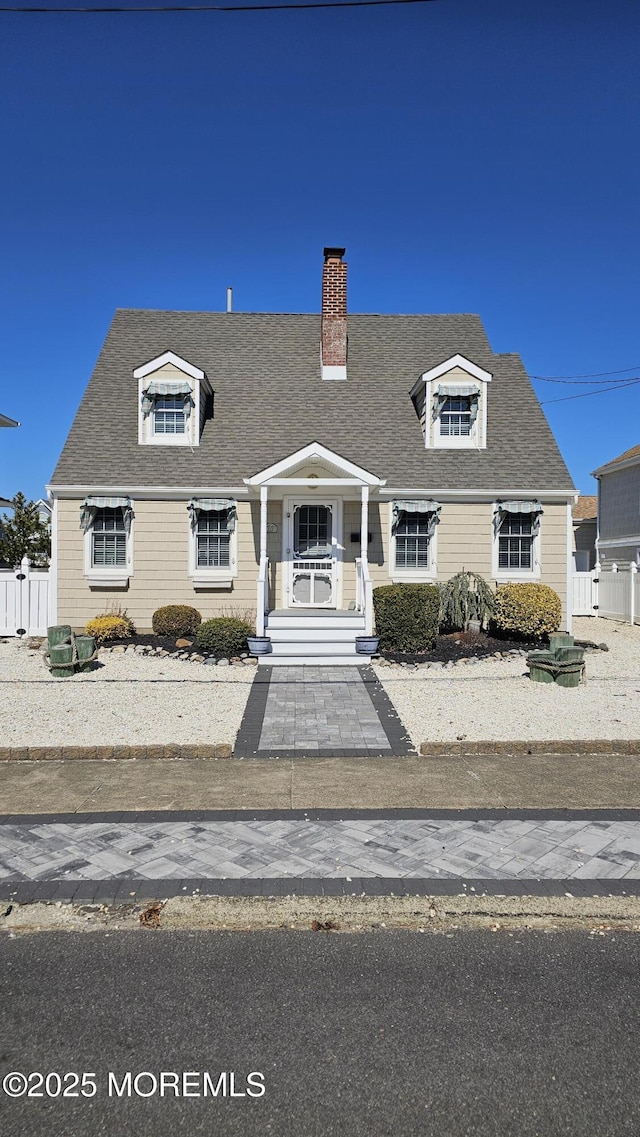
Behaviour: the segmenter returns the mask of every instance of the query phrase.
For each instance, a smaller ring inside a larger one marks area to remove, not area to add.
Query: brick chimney
[[[324,251],[324,258],[322,282],[321,358],[323,379],[346,379],[347,345],[347,265],[342,259],[345,252],[344,248],[326,247]]]

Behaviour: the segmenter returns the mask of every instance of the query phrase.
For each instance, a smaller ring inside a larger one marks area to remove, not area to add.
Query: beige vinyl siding
[[[260,502],[238,501],[237,540],[237,574],[231,589],[195,590],[189,576],[189,527],[186,501],[134,501],[133,568],[128,589],[90,589],[84,574],[84,537],[79,527],[80,499],[58,501],[58,621],[78,628],[113,603],[125,606],[140,631],[150,630],[152,611],[164,604],[183,603],[195,606],[205,619],[230,609],[255,612],[259,553]],[[437,580],[444,581],[463,569],[479,573],[495,585],[492,569],[493,535],[493,503],[444,502],[437,531]],[[565,620],[566,600],[567,512],[565,503],[545,503],[543,498],[540,538],[541,580],[561,595]],[[391,522],[391,502],[372,500],[369,505],[369,530],[373,536],[368,548],[370,572],[374,587],[392,583],[389,549]],[[360,531],[361,503],[359,498],[343,501],[343,571],[342,607],[347,609],[356,596],[356,559],[360,554],[360,541],[351,542],[351,534]],[[269,596],[269,608],[282,607],[283,501],[276,499],[268,503]]]
[[[472,571],[490,579],[492,574],[492,543],[493,505],[489,503],[444,503],[440,515],[440,521],[437,527],[437,579],[446,580],[462,570]]]
[[[81,500],[61,499],[58,504],[58,623],[70,623],[75,628],[83,627],[90,618],[114,605],[124,606],[140,632],[150,631],[153,611],[166,603],[188,604],[197,608],[205,619],[231,609],[255,611],[257,564],[249,502],[237,502],[237,575],[230,589],[195,589],[189,575],[189,521],[186,501],[162,501],[134,500],[133,543],[133,569],[127,589],[91,589],[84,573],[84,535],[79,526]]]

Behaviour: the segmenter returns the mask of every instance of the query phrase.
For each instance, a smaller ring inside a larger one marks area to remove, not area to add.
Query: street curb
[[[233,746],[228,743],[185,744],[170,743],[144,745],[8,747],[0,747],[0,762],[128,760],[159,760],[230,759],[233,755]],[[554,740],[475,741],[463,740],[452,742],[421,742],[418,755],[427,758],[449,758],[506,756],[519,757],[547,755],[640,755],[640,739],[599,739],[575,740],[558,739]],[[281,759],[310,759],[322,757],[315,752],[304,756],[299,753],[289,754],[283,751]],[[379,755],[386,759],[405,759],[417,756],[405,753]],[[364,761],[372,755],[334,755],[334,756],[359,757]]]
[[[163,759],[172,760],[195,759],[227,759],[231,757],[233,747],[228,743],[210,743],[208,744],[170,744],[93,746],[0,747],[0,762],[24,761],[115,760],[138,760]]]
[[[640,739],[582,739],[578,740],[554,739],[530,741],[521,740],[507,741],[479,741],[461,740],[454,742],[421,742],[419,750],[421,756],[434,758],[455,757],[492,757],[498,755],[521,757],[540,755],[576,754],[583,755],[609,754],[626,755],[640,754]]]

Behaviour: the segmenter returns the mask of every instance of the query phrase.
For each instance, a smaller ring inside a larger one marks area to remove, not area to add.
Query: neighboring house
[[[114,602],[126,608],[140,630],[149,630],[154,609],[168,603],[194,604],[206,619],[220,612],[257,610],[256,627],[274,640],[273,662],[303,658],[355,662],[354,635],[372,627],[372,587],[391,583],[446,580],[464,567],[493,581],[544,581],[562,596],[564,627],[571,624],[566,602],[571,572],[573,483],[518,355],[492,352],[478,315],[347,315],[344,249],[324,249],[321,315],[117,310],[48,490],[52,504],[53,576],[58,622],[79,626]]]
[[[574,569],[579,572],[592,570],[595,566],[597,558],[596,553],[597,520],[597,496],[585,495],[580,495],[572,508],[573,534],[573,547]]]
[[[597,539],[598,559],[603,569],[609,569],[613,562],[626,569],[631,561],[640,566],[640,445],[636,445],[594,471],[593,476],[597,478],[599,487],[598,502],[598,535]]]
[[[43,499],[38,499],[35,504],[37,508],[39,519],[50,531],[51,525],[51,518],[52,508],[50,503]]]

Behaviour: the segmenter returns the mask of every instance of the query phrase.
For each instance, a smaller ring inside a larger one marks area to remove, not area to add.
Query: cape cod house
[[[150,630],[153,610],[169,602],[195,605],[204,616],[252,611],[258,634],[267,633],[274,643],[270,663],[290,661],[358,662],[353,638],[372,629],[372,588],[393,582],[443,581],[465,567],[492,581],[544,581],[562,596],[564,626],[569,627],[574,486],[518,355],[494,353],[476,315],[348,315],[345,249],[324,249],[321,315],[117,310],[48,490],[52,504],[54,621],[78,627],[114,602],[125,606],[140,631]]]

